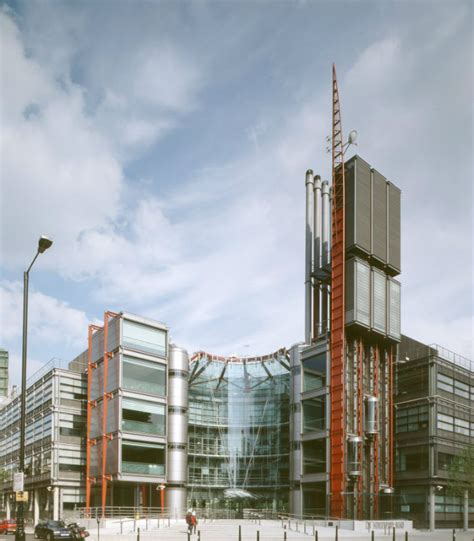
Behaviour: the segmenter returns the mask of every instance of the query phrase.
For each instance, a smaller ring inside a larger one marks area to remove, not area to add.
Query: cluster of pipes
[[[305,343],[309,344],[319,336],[324,335],[329,329],[329,317],[330,291],[329,287],[330,269],[330,243],[331,201],[329,181],[322,181],[319,175],[314,175],[312,170],[307,170],[306,175],[306,236],[305,259]]]

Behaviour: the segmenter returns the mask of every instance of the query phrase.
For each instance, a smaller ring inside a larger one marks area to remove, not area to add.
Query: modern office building
[[[49,363],[28,381],[26,401],[25,471],[25,488],[29,496],[26,517],[36,523],[39,518],[49,516],[57,519],[85,503],[85,433],[87,388],[84,374],[63,362],[54,360]],[[7,518],[14,515],[15,507],[12,477],[18,466],[20,397],[18,396],[0,410],[0,470],[2,474],[0,481],[1,500],[0,513]]]
[[[395,499],[397,516],[409,517],[420,527],[459,527],[465,516],[470,515],[470,526],[474,524],[474,494],[468,494],[469,480],[472,487],[473,470],[462,472],[456,478],[457,487],[454,492],[451,467],[455,459],[466,453],[468,448],[474,449],[474,367],[472,362],[437,345],[426,345],[403,335],[400,346],[400,359],[397,364],[395,401],[396,415],[395,439],[396,447]]]
[[[166,467],[168,423],[167,406],[168,387],[172,384],[168,380],[168,359],[169,351],[167,326],[148,319],[128,314],[106,312],[103,327],[89,326],[89,349],[81,355],[87,359],[88,375],[88,405],[86,469],[86,505],[94,507],[117,506],[159,506],[160,494],[156,489],[167,480]]]
[[[5,349],[0,349],[0,402],[8,396],[9,370],[9,356],[8,351],[4,350]]]

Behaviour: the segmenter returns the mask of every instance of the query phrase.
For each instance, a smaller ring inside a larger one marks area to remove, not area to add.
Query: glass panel
[[[123,370],[123,378],[122,387],[126,389],[162,396],[166,395],[166,366],[152,361],[147,361],[126,356],[123,356],[122,364]]]
[[[166,354],[166,332],[162,330],[124,319],[123,322],[123,345],[130,348],[149,353],[165,356]]]
[[[131,432],[150,433],[148,434],[164,435],[166,426],[165,407],[163,404],[156,404],[149,402],[127,398],[122,398],[122,430]]]
[[[326,440],[324,439],[303,443],[303,474],[322,473],[326,472]]]
[[[125,473],[153,475],[165,475],[165,457],[164,446],[159,444],[148,444],[140,442],[133,442],[123,441],[122,446],[122,472]]]
[[[325,427],[325,397],[321,397],[319,398],[315,398],[303,401],[303,432],[318,430],[323,430]]]
[[[326,368],[326,353],[324,352],[304,361],[303,362],[303,390],[306,391],[322,388],[325,384]]]

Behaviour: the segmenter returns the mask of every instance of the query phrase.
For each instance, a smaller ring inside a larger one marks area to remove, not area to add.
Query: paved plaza
[[[314,541],[316,537],[311,523],[307,523],[305,534],[303,522],[299,524],[296,532],[296,524],[292,522],[292,529],[282,528],[281,522],[277,521],[263,520],[258,524],[245,520],[217,520],[212,522],[201,521],[198,526],[199,536],[195,534],[191,535],[191,541],[239,541],[239,524],[241,528],[241,541],[285,541]],[[186,526],[183,521],[171,522],[169,526],[165,523],[158,530],[153,524],[149,525],[149,531],[140,528],[140,541],[188,541]],[[133,521],[129,521],[129,526],[122,526],[123,535],[110,529],[101,529],[99,539],[97,539],[97,529],[90,527],[90,536],[87,541],[111,541],[120,539],[122,541],[138,541],[138,530],[133,531]],[[453,541],[453,534],[451,530],[439,530],[435,532],[415,531],[408,533],[408,541]],[[362,533],[345,530],[338,530],[338,540],[371,541],[371,534],[367,532]],[[335,527],[317,527],[317,541],[334,541],[336,537]],[[474,541],[474,529],[468,532],[456,531],[455,541]],[[374,534],[374,541],[393,541],[392,532]],[[395,541],[405,541],[405,532],[397,532]]]

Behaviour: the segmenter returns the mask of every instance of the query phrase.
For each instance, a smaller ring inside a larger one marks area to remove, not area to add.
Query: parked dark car
[[[34,532],[34,537],[38,539],[47,539],[47,541],[64,540],[69,540],[73,539],[70,531],[66,526],[63,521],[53,520],[48,520],[40,522],[36,526]]]
[[[16,521],[13,519],[6,519],[1,521],[0,522],[0,534],[6,534],[10,533],[15,534],[16,532]]]

